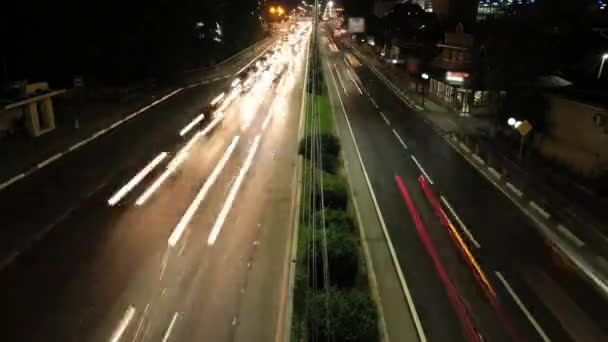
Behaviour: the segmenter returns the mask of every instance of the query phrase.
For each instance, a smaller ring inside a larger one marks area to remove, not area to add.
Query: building
[[[437,16],[443,27],[453,28],[459,23],[463,24],[465,32],[470,32],[476,19],[478,3],[479,0],[432,0],[432,5],[433,11]]]
[[[417,4],[423,9],[427,12],[432,12],[432,0],[374,0],[374,15],[380,18],[386,16],[396,5],[400,4],[404,4],[409,2]]]
[[[528,5],[534,3],[534,0],[479,0],[477,11],[477,20],[486,20],[495,18],[503,14],[512,6],[517,6]]]

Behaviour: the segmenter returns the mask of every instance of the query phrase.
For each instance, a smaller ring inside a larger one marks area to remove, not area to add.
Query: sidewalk
[[[608,258],[608,214],[605,210],[608,206],[608,199],[598,197],[586,188],[533,153],[527,153],[523,160],[519,159],[519,145],[515,146],[504,139],[489,139],[485,136],[495,136],[496,130],[490,118],[462,117],[428,98],[424,98],[424,109],[420,106],[421,102],[420,95],[407,91],[407,76],[404,70],[380,62],[368,45],[361,48],[357,47],[357,51],[362,54],[366,62],[371,65],[393,84],[400,88],[399,92],[407,98],[412,106],[422,113],[425,120],[431,123],[443,133],[458,136],[461,141],[495,169],[501,171],[509,180],[550,212],[559,217],[561,221],[575,229],[575,233],[587,235],[592,245],[594,241],[599,253]],[[583,232],[582,227],[588,227],[588,232]],[[481,132],[489,132],[489,134],[478,134]]]

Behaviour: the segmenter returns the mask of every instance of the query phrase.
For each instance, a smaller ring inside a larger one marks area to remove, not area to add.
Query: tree
[[[333,336],[335,342],[374,342],[379,340],[378,327],[378,316],[375,304],[368,293],[355,289],[346,290],[330,289],[328,292],[320,291],[312,296],[310,306],[313,310],[309,318],[310,326],[310,331],[309,335],[316,333],[320,341],[325,340],[329,336]],[[326,304],[329,301],[330,317],[329,326],[327,325]]]

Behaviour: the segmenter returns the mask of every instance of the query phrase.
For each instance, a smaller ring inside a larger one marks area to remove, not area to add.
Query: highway
[[[291,243],[291,228],[295,172],[306,50],[302,40],[298,52],[288,56],[288,69],[274,82],[268,71],[260,76],[250,91],[232,96],[229,79],[186,88],[138,116],[0,192],[0,213],[7,236],[3,248],[31,233],[41,237],[0,272],[0,300],[8,310],[4,320],[3,340],[15,341],[270,341],[281,335],[281,320],[287,286],[286,265]],[[215,116],[197,121],[202,109],[223,92],[226,100]]]
[[[365,64],[352,67],[345,59],[345,52],[355,53],[345,46],[342,50],[323,45],[323,66],[339,131],[344,145],[354,144],[355,148],[345,146],[345,158],[348,164],[359,163],[359,155],[370,180],[371,191],[377,199],[380,215],[385,224],[413,300],[415,320],[419,319],[425,335],[430,341],[466,341],[462,320],[458,318],[448,297],[448,291],[438,275],[437,266],[426,249],[407,202],[409,197],[426,230],[440,262],[460,296],[477,331],[487,341],[527,340],[532,341],[605,340],[605,332],[582,311],[556,280],[559,275],[546,267],[546,246],[526,216],[447,143],[441,133],[425,122],[419,113],[405,105]],[[496,294],[497,305],[491,305],[468,265],[464,262],[447,229],[440,222],[418,182],[421,175],[427,178],[449,219],[457,226]],[[404,186],[406,194],[400,187],[400,181]]]

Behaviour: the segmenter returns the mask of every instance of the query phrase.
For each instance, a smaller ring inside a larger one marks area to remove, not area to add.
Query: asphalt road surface
[[[439,278],[432,260],[424,247],[395,179],[396,175],[402,180],[447,273],[461,295],[476,328],[486,341],[505,341],[514,339],[533,341],[551,340],[555,341],[584,340],[593,341],[606,335],[595,325],[590,325],[582,311],[579,318],[567,313],[572,302],[552,278],[554,274],[544,268],[546,246],[524,214],[496,189],[459,154],[445,142],[440,132],[436,131],[417,113],[408,107],[365,65],[352,67],[344,60],[346,48],[340,51],[324,46],[323,68],[335,101],[343,101],[345,112],[334,110],[339,129],[348,131],[348,118],[373,189],[403,272],[413,297],[413,301],[426,336],[431,341],[464,341],[462,324],[451,307],[444,286]],[[497,295],[499,309],[506,314],[500,317],[484,295],[478,283],[456,248],[446,228],[440,224],[418,182],[420,174],[431,178],[433,191],[446,199],[456,216],[442,205],[453,223],[464,223],[474,238],[466,240]],[[587,331],[579,327],[591,327]]]
[[[233,97],[216,117],[204,120],[183,136],[179,134],[219,93],[227,91],[231,79],[185,89],[136,118],[0,192],[0,214],[5,231],[17,237],[26,232],[44,232],[44,238],[0,272],[0,300],[6,309],[3,319],[3,340],[15,341],[272,341],[279,332],[286,280],[285,263],[290,246],[293,184],[296,164],[297,137],[303,84],[305,52],[303,48],[289,58],[289,69],[275,82],[264,74],[249,92]],[[158,162],[136,186],[113,206],[108,204],[109,199],[153,161]],[[178,165],[142,205],[135,205],[139,198],[167,169]]]

